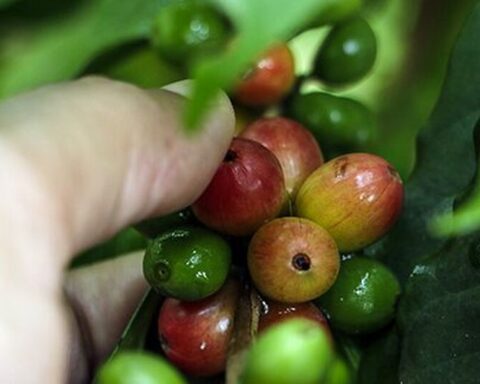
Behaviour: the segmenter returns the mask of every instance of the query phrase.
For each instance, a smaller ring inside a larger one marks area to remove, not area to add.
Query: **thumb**
[[[4,133],[8,142],[37,179],[37,190],[46,193],[52,218],[63,225],[58,229],[67,241],[71,254],[107,238],[128,224],[152,215],[161,215],[184,207],[196,199],[209,182],[228,147],[232,137],[234,124],[233,108],[224,93],[218,97],[203,127],[194,134],[187,134],[182,126],[183,94],[187,93],[190,82],[186,81],[172,85],[167,89],[146,92],[130,85],[101,78],[87,78],[83,80],[43,88],[4,103],[0,109],[0,126],[13,128]]]
[[[193,135],[186,134],[182,127],[182,111],[185,98],[174,91],[185,90],[185,84],[174,87],[173,91],[162,90],[149,93],[127,84],[99,78],[88,78],[83,80],[45,87],[0,103],[0,188],[2,195],[0,202],[0,310],[0,382],[37,382],[39,377],[48,377],[53,384],[65,378],[68,332],[67,319],[62,300],[62,281],[63,269],[73,254],[110,236],[123,227],[152,215],[161,215],[177,210],[193,202],[208,184],[230,143],[234,125],[233,109],[226,95],[219,95],[202,129]]]

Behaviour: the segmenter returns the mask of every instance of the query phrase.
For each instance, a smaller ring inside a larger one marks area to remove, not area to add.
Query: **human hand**
[[[45,87],[0,103],[0,224],[0,383],[61,383],[67,380],[68,359],[73,362],[70,381],[77,383],[87,380],[89,364],[96,364],[108,354],[146,287],[141,272],[141,255],[135,254],[69,272],[64,284],[65,269],[72,256],[82,250],[108,238],[125,226],[151,216],[167,214],[182,208],[194,201],[208,184],[230,143],[234,126],[233,108],[225,95],[219,97],[199,134],[189,135],[181,129],[181,109],[189,83],[178,83],[165,89],[146,92],[129,85],[100,78],[88,78],[83,80]],[[75,316],[65,303],[63,286],[74,308]]]

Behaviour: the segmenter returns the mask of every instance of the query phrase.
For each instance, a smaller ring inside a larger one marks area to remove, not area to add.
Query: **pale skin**
[[[141,271],[141,252],[69,272],[65,271],[72,257],[81,251],[108,238],[124,227],[148,217],[163,215],[180,209],[192,203],[204,190],[228,148],[234,129],[234,116],[232,107],[226,95],[219,96],[201,130],[196,135],[187,135],[182,127],[181,114],[189,83],[174,84],[166,89],[147,92],[130,85],[99,78],[88,78],[83,80],[44,87],[0,103],[0,383],[86,383],[92,370],[108,355],[146,288]]]

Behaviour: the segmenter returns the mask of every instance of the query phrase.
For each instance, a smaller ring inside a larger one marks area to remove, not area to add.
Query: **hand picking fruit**
[[[297,138],[311,146],[315,162],[305,168],[302,162],[313,158],[299,156],[292,150],[279,159],[263,145],[245,138],[231,140],[234,122],[230,105],[225,98],[219,100],[216,113],[193,144],[179,131],[178,114],[171,107],[180,108],[182,95],[159,90],[152,95],[129,86],[101,79],[88,79],[26,94],[4,104],[1,114],[2,121],[16,123],[19,129],[4,135],[2,175],[9,175],[7,169],[15,169],[25,184],[25,196],[17,203],[33,208],[27,212],[43,222],[28,219],[28,228],[34,229],[31,239],[38,246],[35,260],[17,270],[39,289],[32,301],[38,308],[36,326],[38,344],[43,345],[55,326],[57,337],[47,339],[52,354],[47,361],[30,350],[33,373],[50,375],[59,381],[66,376],[68,359],[59,351],[72,350],[72,373],[80,383],[87,373],[88,363],[96,364],[103,360],[125,324],[125,318],[112,323],[100,319],[120,309],[128,314],[143,291],[144,283],[138,279],[129,283],[128,289],[134,288],[128,303],[109,302],[117,293],[106,288],[99,277],[104,273],[99,266],[81,268],[67,275],[66,289],[73,307],[70,318],[58,300],[62,267],[68,260],[66,256],[114,232],[124,224],[148,215],[169,213],[191,203],[198,219],[218,231],[232,235],[254,235],[249,250],[249,268],[254,284],[265,297],[281,302],[297,303],[318,298],[335,282],[340,266],[340,258],[335,241],[325,228],[309,220],[291,217],[274,218],[285,214],[292,196],[286,188],[285,180],[294,173],[298,186],[308,183],[308,175],[330,165],[322,165],[322,155],[318,145],[306,130],[293,121],[279,119],[280,130],[284,121],[288,130],[293,125],[300,133],[279,134],[275,142],[280,151],[283,147],[282,139],[294,146]],[[145,265],[147,279],[162,292],[180,299],[197,300],[216,292],[223,284],[230,270],[230,253],[228,239],[202,229],[186,228],[171,232],[152,249],[152,261]],[[30,105],[33,111],[48,111],[46,104],[59,103],[59,108],[69,110],[79,103],[88,109],[93,95],[98,102],[112,98],[119,106],[134,102],[141,111],[147,144],[133,142],[129,121],[138,118],[138,109],[124,109],[122,115],[113,117],[98,113],[80,129],[72,126],[69,136],[59,135],[60,127],[67,125],[75,113],[61,115],[47,114],[36,120],[43,127],[35,134],[50,138],[42,145],[21,133],[28,132],[28,118],[15,113],[19,105]],[[159,320],[160,336],[166,355],[185,372],[204,375],[222,371],[227,357],[228,333],[221,349],[215,346],[217,366],[209,359],[196,361],[197,352],[185,364],[176,359],[175,344],[163,331],[165,326],[175,327],[178,310],[171,306],[169,320]],[[88,351],[98,357],[87,363],[78,330],[72,344],[67,343],[74,328],[64,327],[66,317],[72,320],[72,327],[88,327],[95,340]],[[125,169],[125,157],[138,150],[134,145],[142,145],[145,160],[159,155],[160,168],[138,170],[134,162]],[[171,178],[176,187],[172,196],[172,183],[153,184],[148,188],[137,180],[150,180],[148,173],[166,172],[167,166],[175,166],[178,171],[165,173],[162,180]],[[217,197],[210,200],[216,206],[201,206],[212,186],[218,176],[217,164],[223,160],[221,167],[230,168],[218,185]],[[54,144],[61,148],[74,137],[77,143],[89,143],[64,153],[62,166],[52,166],[60,154],[48,149]],[[16,224],[9,228],[10,235],[2,244],[18,254],[19,263],[26,255],[24,249],[11,242],[18,237]],[[161,144],[164,136],[178,144],[162,158],[155,150],[148,150],[152,140]],[[11,335],[23,329],[22,338],[11,339],[18,347],[28,342],[31,326],[17,321]],[[2,365],[2,377],[20,377],[16,356],[10,355],[8,365]],[[119,271],[108,280],[121,279],[129,273],[120,262],[105,262],[110,272]],[[148,125],[149,113],[162,115],[171,125],[160,130]],[[71,179],[78,188],[72,189],[59,180],[70,179],[79,159],[84,159],[81,178]],[[117,194],[122,205],[114,201],[109,205],[99,204],[106,189]],[[242,199],[241,188],[249,195],[241,213],[228,206]],[[114,126],[119,137],[117,146],[108,146],[109,129]],[[246,130],[245,136],[255,136],[256,126],[269,120],[259,120]],[[23,309],[11,305],[9,315],[17,319]],[[64,225],[66,212],[71,232],[57,230]],[[88,134],[98,127],[100,121],[104,127],[96,137]],[[19,284],[17,290],[8,292],[21,298],[23,286]],[[4,188],[5,198],[15,195],[15,190]],[[12,217],[8,205],[2,208],[5,218]],[[224,193],[222,183],[232,186],[234,192]],[[209,221],[208,215],[221,214],[220,221]],[[88,297],[100,304],[92,309],[86,301]],[[19,158],[22,148],[29,148],[28,157]],[[59,101],[55,96],[60,90],[68,97]],[[98,169],[98,164],[108,160],[110,166]],[[85,197],[73,200],[73,191]],[[96,296],[101,288],[104,292],[102,301]],[[102,172],[117,175],[107,180]],[[193,279],[207,283],[202,289]],[[202,162],[201,175],[194,164]],[[277,278],[284,273],[285,284]],[[180,157],[187,150],[190,157]],[[30,370],[22,375],[28,380]],[[124,90],[120,98],[116,89]],[[232,310],[236,300],[231,296]],[[213,319],[209,317],[203,321],[207,324]],[[16,220],[24,219],[16,212]],[[258,185],[252,193],[251,184]],[[197,306],[194,302],[181,305]],[[233,311],[229,323],[234,323]],[[196,329],[197,324],[185,328]]]
[[[219,97],[200,134],[193,138],[186,136],[181,127],[181,111],[188,83],[177,84],[174,92],[160,89],[148,92],[127,84],[100,78],[87,79],[39,89],[4,102],[0,106],[1,145],[0,180],[2,190],[0,235],[2,250],[0,260],[1,304],[0,383],[35,383],[46,380],[50,383],[84,383],[90,380],[90,372],[107,358],[146,288],[142,275],[140,254],[81,268],[63,274],[73,255],[97,242],[104,240],[125,226],[152,215],[164,215],[190,205],[208,184],[229,146],[234,128],[233,110],[226,96]],[[62,286],[64,281],[68,300],[64,299]],[[28,232],[28,242],[22,240]],[[99,109],[97,105],[111,105]]]
[[[477,178],[478,156],[472,143],[479,116],[476,94],[467,87],[466,78],[477,84],[480,49],[467,38],[480,32],[480,5],[440,2],[431,17],[431,1],[416,2],[368,0],[289,1],[271,0],[188,0],[115,2],[110,0],[88,0],[80,2],[0,0],[0,19],[5,30],[0,41],[0,285],[0,383],[105,384],[364,384],[444,382],[470,382],[478,364],[475,292],[478,287],[478,233],[468,233],[480,227]],[[472,14],[466,33],[461,31],[461,21]]]
[[[368,155],[351,155],[334,160],[333,174],[329,177],[330,162],[325,164],[321,146],[306,126],[286,117],[261,118],[248,125],[238,138],[231,139],[234,121],[230,103],[222,96],[200,135],[192,141],[180,131],[180,111],[185,91],[182,84],[148,93],[124,84],[94,78],[36,91],[11,100],[3,105],[1,121],[19,127],[4,135],[3,172],[5,178],[13,169],[25,186],[24,195],[16,204],[32,208],[36,219],[28,222],[40,264],[32,263],[20,268],[27,251],[15,244],[17,225],[11,225],[4,245],[18,254],[20,276],[25,276],[38,291],[32,302],[36,307],[38,316],[35,329],[23,322],[12,323],[12,336],[22,330],[23,338],[12,339],[20,352],[34,329],[40,346],[55,326],[57,337],[48,340],[52,355],[47,360],[31,351],[32,369],[21,373],[16,355],[9,356],[1,377],[28,377],[46,375],[59,382],[66,377],[68,364],[73,382],[82,382],[90,369],[103,360],[125,324],[125,318],[109,323],[99,320],[119,308],[128,315],[145,286],[142,281],[130,282],[129,288],[136,287],[127,303],[110,302],[116,293],[107,289],[98,307],[92,308],[85,299],[94,298],[104,285],[94,277],[103,273],[100,267],[83,267],[67,275],[66,290],[71,306],[69,318],[59,300],[62,267],[68,262],[66,257],[112,234],[125,224],[153,215],[164,215],[191,204],[197,226],[177,227],[153,239],[144,261],[144,272],[148,282],[160,293],[166,296],[158,320],[158,342],[167,359],[183,373],[202,376],[222,373],[225,368],[235,320],[235,310],[243,283],[233,290],[223,286],[232,271],[229,238],[240,236],[250,243],[244,258],[245,269],[234,263],[241,282],[249,279],[265,300],[274,300],[271,305],[309,306],[332,287],[341,268],[339,251],[357,249],[383,235],[394,221],[401,203],[401,183],[390,166]],[[333,209],[329,191],[336,195],[335,188],[349,188],[349,180],[357,177],[359,171],[366,175],[356,196]],[[123,111],[115,117],[96,112],[79,127],[71,122],[87,118],[77,112],[108,99]],[[99,379],[108,384],[120,365],[143,364],[163,372],[162,363],[131,356],[105,369]],[[236,98],[249,105],[248,92],[259,95],[263,75],[255,73],[249,79],[254,85],[246,84],[236,90]],[[362,217],[372,217],[372,234],[362,241],[355,232]],[[253,105],[266,105],[284,98],[293,84],[290,78],[277,96],[268,96],[265,101],[254,100]],[[17,114],[17,110],[28,105],[34,114],[39,129],[29,137],[31,118]],[[316,308],[320,321],[317,332],[333,340],[326,319]],[[384,209],[380,195],[392,203],[384,188],[399,197],[389,214]],[[340,218],[352,217],[353,224],[326,224],[324,217]],[[120,263],[106,262],[110,271],[119,270],[118,280],[127,273]],[[316,192],[316,174],[324,174],[325,187]],[[144,121],[142,134],[132,130],[132,121]],[[11,306],[9,313],[15,320],[22,314],[21,309]],[[117,138],[114,146],[108,145],[108,138],[114,126]],[[109,196],[117,196],[108,204],[100,203],[108,187]],[[95,338],[85,345],[84,327]],[[381,178],[392,175],[396,190]],[[49,114],[52,105],[57,105],[62,114]],[[13,219],[7,204],[3,209],[4,217]],[[17,290],[9,293],[21,297],[23,287],[18,285]],[[5,197],[14,196],[14,190],[5,187]],[[275,82],[275,71],[264,78]],[[155,128],[162,119],[167,123],[159,130]],[[13,222],[25,225],[20,214]],[[91,292],[77,294],[78,286]],[[284,46],[271,52],[288,52]],[[63,126],[72,127],[60,136]],[[327,214],[322,204],[334,211]],[[49,218],[41,226],[39,218]],[[69,360],[63,353],[71,350]],[[56,158],[68,159],[57,164]],[[360,219],[350,215],[357,211]],[[96,357],[86,360],[87,353]],[[335,209],[345,209],[337,215]],[[74,148],[65,144],[77,143]]]

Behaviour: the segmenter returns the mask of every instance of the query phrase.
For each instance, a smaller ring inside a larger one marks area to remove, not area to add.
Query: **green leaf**
[[[402,282],[406,281],[413,268],[425,258],[441,249],[446,239],[433,237],[428,231],[430,220],[436,215],[451,212],[456,198],[462,195],[472,182],[476,169],[476,156],[473,138],[475,126],[480,116],[480,94],[474,84],[480,84],[480,46],[475,38],[480,32],[480,5],[478,1],[469,21],[459,38],[451,58],[447,75],[442,93],[426,128],[419,137],[416,169],[406,186],[406,193],[404,213],[394,229],[384,241],[370,248],[367,253],[375,254],[379,253],[384,261],[396,272]]]
[[[383,332],[378,336],[372,338],[374,339],[363,352],[362,357],[357,375],[357,380],[356,384],[398,384],[398,365],[400,346],[400,339],[397,328],[393,327]]]
[[[65,14],[44,21],[16,20],[13,26],[4,21],[4,30],[0,42],[0,97],[6,97],[37,86],[69,79],[78,75],[93,58],[108,48],[149,35],[152,16],[170,0],[132,0],[126,1],[104,0],[89,0]]]
[[[292,35],[316,16],[323,22],[327,22],[331,18],[337,17],[339,13],[344,14],[347,7],[353,12],[359,8],[360,0],[297,0],[294,7],[290,0],[209,0],[223,9],[235,26],[237,31],[236,37],[229,48],[219,57],[205,59],[196,66],[193,71],[193,76],[197,81],[194,88],[192,98],[188,103],[185,117],[186,126],[192,129],[198,127],[200,121],[207,111],[210,103],[220,89],[228,90],[255,59],[260,54],[275,42],[288,40]]]
[[[423,384],[427,382],[438,384],[460,383],[465,384],[478,383],[478,369],[480,362],[480,280],[480,235],[457,239],[446,244],[440,252],[416,267],[406,287],[405,298],[401,302],[399,310],[399,322],[403,334],[399,376],[400,381],[411,384]]]
[[[467,192],[475,176],[477,165],[477,158],[474,142],[474,131],[480,116],[480,96],[475,88],[480,82],[480,47],[477,40],[480,30],[480,2],[476,1],[470,17],[459,37],[452,55],[443,91],[427,126],[419,140],[417,167],[406,187],[405,211],[399,223],[386,240],[370,248],[367,252],[384,259],[397,273],[404,284],[404,293],[400,302],[397,319],[400,332],[400,361],[397,381],[412,384],[431,382],[436,384],[459,383],[466,384],[478,382],[478,366],[480,362],[480,262],[480,235],[451,239],[433,237],[429,231],[429,224],[433,216],[452,212],[456,200]]]
[[[471,196],[466,202],[453,212],[450,212],[434,218],[431,224],[431,228],[434,233],[441,236],[464,235],[480,229],[480,174],[477,174],[477,178],[476,185]],[[480,126],[480,119],[475,126],[477,126],[476,131]]]
[[[0,9],[4,8],[18,1],[19,0],[0,0]]]

